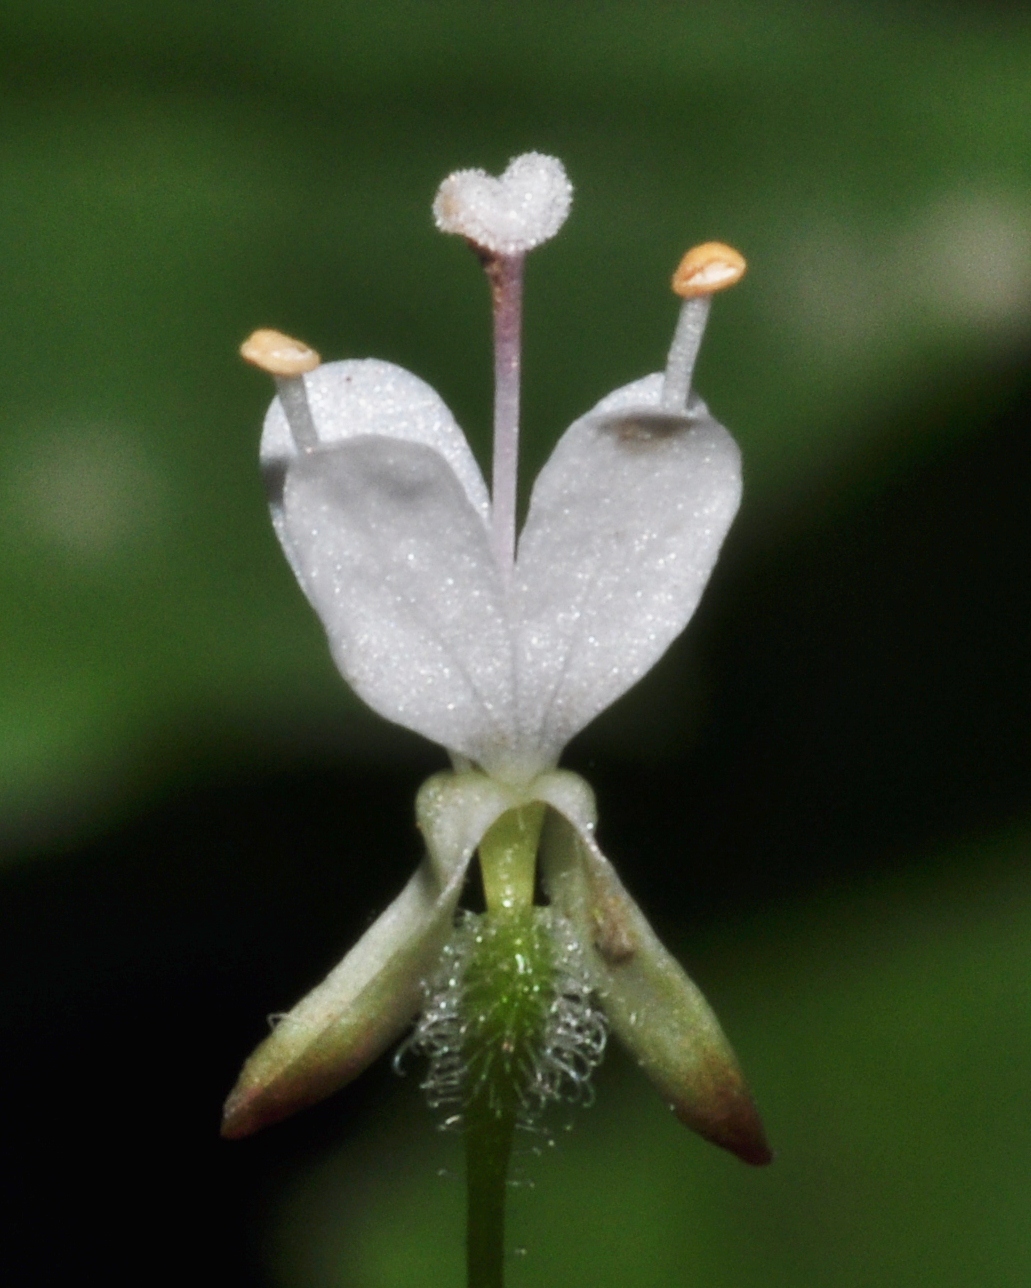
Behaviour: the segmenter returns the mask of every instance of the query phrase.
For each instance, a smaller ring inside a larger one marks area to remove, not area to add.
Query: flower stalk
[[[513,1086],[502,1074],[475,1095],[467,1111],[464,1135],[467,1197],[466,1214],[466,1259],[468,1288],[504,1288],[505,1216],[509,1165],[515,1129],[516,1109]]]
[[[509,1166],[517,1127],[528,1114],[552,989],[553,966],[550,940],[532,907],[486,914],[477,930],[475,950],[465,970],[463,1008],[466,1031],[463,1051],[467,1092],[463,1115],[467,1195],[466,1241],[468,1288],[501,1288],[504,1278],[506,1200]]]
[[[487,908],[464,978],[463,1015],[467,1097],[463,1118],[467,1184],[467,1264],[469,1288],[501,1288],[503,1283],[505,1208],[508,1173],[515,1131],[532,1089],[537,1051],[541,1045],[547,1016],[541,1000],[551,995],[552,973],[550,942],[540,931],[533,906],[537,854],[545,808],[540,802],[505,812],[485,834],[478,852]]]

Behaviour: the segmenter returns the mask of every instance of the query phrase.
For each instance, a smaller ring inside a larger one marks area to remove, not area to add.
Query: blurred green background
[[[316,980],[399,886],[418,854],[410,801],[441,753],[366,713],[344,688],[270,532],[255,458],[268,387],[234,352],[258,324],[298,333],[328,357],[375,355],[402,363],[439,389],[485,463],[491,394],[486,291],[465,248],[433,232],[428,202],[444,173],[535,149],[562,156],[578,190],[570,223],[529,265],[524,400],[527,481],[565,425],[611,388],[661,366],[676,312],[667,276],[686,245],[717,237],[744,250],[750,275],[717,304],[697,376],[702,395],[743,444],[746,502],[696,622],[651,676],[574,743],[566,759],[599,789],[603,843],[717,1006],[750,1074],[780,1158],[755,1174],[685,1134],[616,1056],[571,1134],[520,1168],[537,1186],[514,1191],[512,1285],[1024,1285],[1031,1273],[1031,962],[1029,617],[1031,613],[1031,18],[964,3],[383,3],[9,0],[0,13],[0,321],[9,366],[0,388],[0,951],[4,966],[4,1280],[15,1284],[195,1280],[285,1288],[375,1288],[460,1283],[461,1184],[437,1173],[458,1165],[411,1086],[379,1066],[331,1104],[243,1145],[215,1140],[219,1101],[265,1021]]]

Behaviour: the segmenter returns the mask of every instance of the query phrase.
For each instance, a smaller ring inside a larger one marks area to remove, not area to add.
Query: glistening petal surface
[[[330,446],[359,436],[376,435],[425,444],[436,449],[451,466],[474,507],[486,523],[489,515],[489,497],[482,475],[463,434],[445,403],[432,387],[404,368],[376,358],[325,363],[303,377],[307,398],[320,442]],[[275,528],[296,573],[296,563],[284,536],[282,513],[282,487],[287,467],[298,455],[282,405],[276,397],[267,411],[261,440],[260,457]]]
[[[378,713],[478,762],[490,763],[505,751],[513,724],[513,658],[501,583],[484,525],[447,461],[436,450],[421,444],[380,437],[364,437],[300,457],[287,470],[283,495],[284,532],[302,584],[325,627],[335,662],[357,693]]]
[[[514,590],[514,615],[518,624],[518,705],[523,736],[537,741],[544,760],[554,759],[572,736],[646,673],[683,629],[694,612],[740,500],[740,457],[735,442],[695,398],[684,416],[669,415],[660,411],[661,376],[652,376],[614,392],[568,429],[536,480],[518,552]]]

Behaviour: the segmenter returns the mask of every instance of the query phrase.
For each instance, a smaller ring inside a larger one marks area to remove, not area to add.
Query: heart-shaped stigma
[[[572,186],[560,161],[540,153],[528,153],[513,159],[499,179],[477,169],[456,171],[442,182],[432,208],[439,230],[462,235],[477,246],[494,254],[510,256],[524,253],[554,236],[567,218],[572,200]]]

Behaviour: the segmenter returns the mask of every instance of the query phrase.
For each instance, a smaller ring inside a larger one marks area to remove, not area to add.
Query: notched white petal
[[[524,253],[550,239],[558,232],[569,213],[573,190],[562,163],[555,158],[531,152],[513,159],[499,178],[478,169],[456,171],[443,181],[433,203],[435,222],[441,231],[461,235],[478,246],[495,254],[512,255]]]
[[[536,481],[518,551],[514,592],[520,635],[518,644],[519,714],[525,735],[538,738],[543,755],[555,757],[570,738],[649,670],[691,619],[741,498],[740,455],[732,438],[695,397],[683,417],[660,410],[662,376],[653,376],[613,393],[566,432]]]
[[[422,1000],[421,983],[435,967],[451,929],[465,868],[455,867],[446,883],[441,883],[428,860],[422,864],[398,898],[386,910],[328,977],[279,1021],[270,1036],[252,1053],[225,1105],[222,1134],[228,1138],[240,1138],[319,1101],[350,1082],[397,1039],[417,1013]]]
[[[704,1137],[755,1165],[767,1164],[772,1157],[760,1119],[732,1050],[705,998],[661,943],[597,846],[592,831],[575,827],[568,817],[552,811],[546,820],[541,847],[542,878],[553,905],[576,928],[588,959],[595,988],[613,1031],[629,1050],[680,1119]]]
[[[513,726],[513,657],[502,587],[485,526],[441,453],[422,444],[384,437],[362,437],[297,458],[287,469],[283,495],[283,540],[304,590],[324,625],[336,664],[357,693],[378,713],[482,764],[506,744]]]
[[[375,435],[424,444],[437,450],[451,467],[473,505],[486,523],[489,518],[489,497],[483,477],[462,432],[445,403],[429,385],[410,372],[394,364],[373,358],[326,363],[303,376],[307,399],[320,443],[329,446],[360,436]],[[282,489],[286,468],[298,455],[280,400],[275,398],[267,411],[261,440],[260,457],[277,534],[282,538]]]

